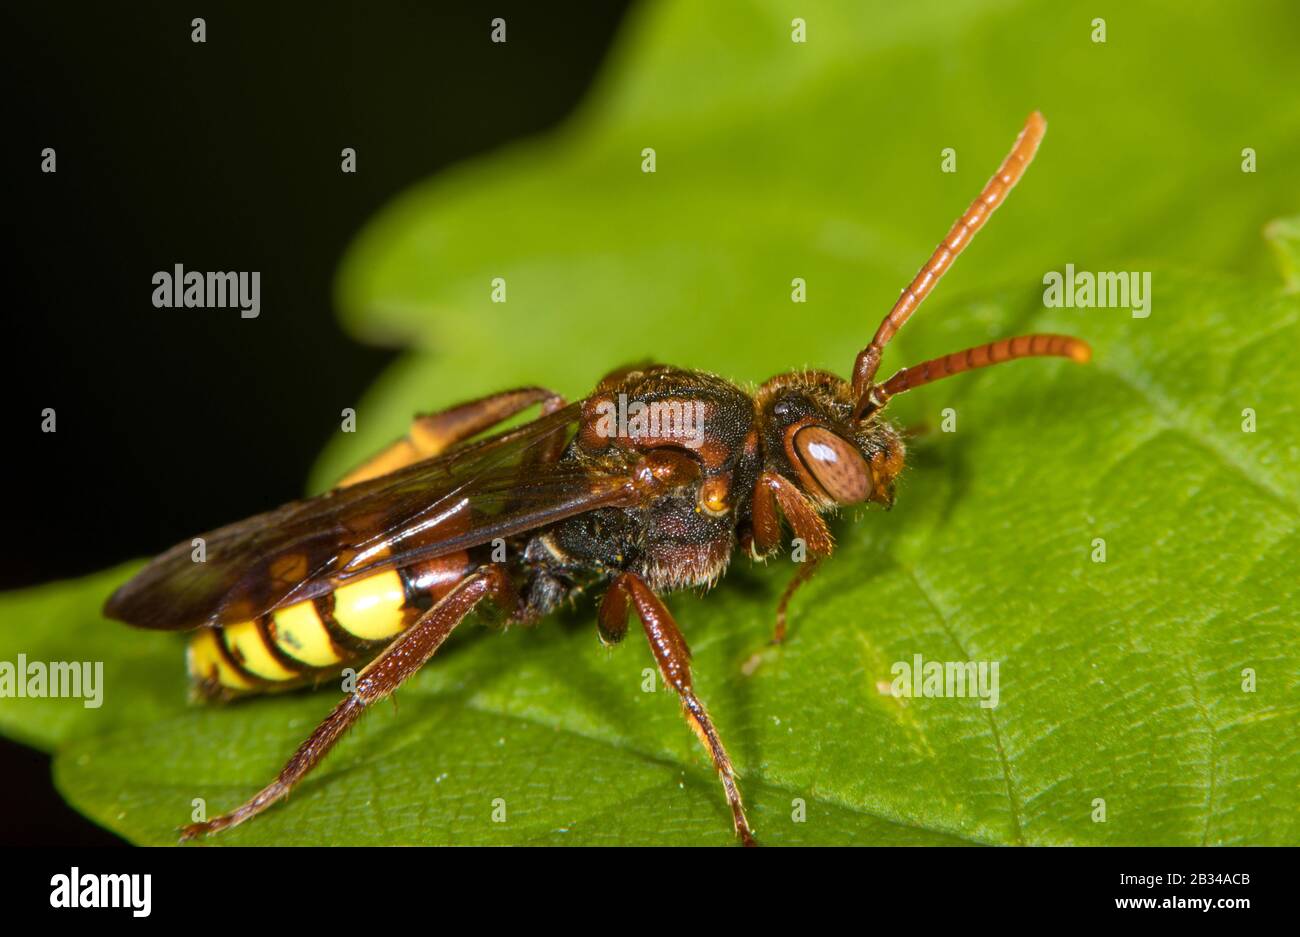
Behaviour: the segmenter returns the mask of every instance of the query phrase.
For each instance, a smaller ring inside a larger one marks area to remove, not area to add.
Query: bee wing
[[[198,562],[193,541],[182,542],[156,558],[107,600],[104,615],[141,627],[168,630],[233,624],[327,592],[347,581],[518,534],[597,507],[630,502],[631,487],[627,475],[602,475],[565,463],[532,461],[539,448],[560,445],[568,441],[582,409],[579,402],[537,420],[373,479],[281,507],[202,535],[204,555]]]

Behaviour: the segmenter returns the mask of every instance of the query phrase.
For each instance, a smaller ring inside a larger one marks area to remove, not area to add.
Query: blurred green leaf
[[[736,760],[759,839],[768,843],[1300,843],[1296,597],[1300,500],[1300,298],[1278,289],[1258,234],[1269,219],[1300,211],[1292,178],[1300,100],[1258,89],[1295,86],[1294,8],[1260,3],[1255,13],[1171,4],[817,4],[649,5],[637,13],[595,97],[563,132],[458,169],[400,198],[358,241],[339,282],[346,320],[359,335],[414,345],[358,407],[360,430],[329,448],[312,483],[317,488],[404,428],[411,413],[520,383],[542,383],[576,396],[610,366],[649,355],[747,380],[808,363],[844,372],[889,303],[1001,158],[1029,109],[1048,114],[1049,136],[1025,182],[889,353],[888,367],[1026,329],[1073,332],[1094,343],[1093,365],[1031,361],[930,386],[897,400],[893,417],[937,427],[944,407],[957,411],[958,432],[927,435],[915,444],[894,511],[837,521],[840,553],[796,599],[791,641],[766,649],[776,599],[793,567],[783,560],[755,570],[743,558],[714,593],[669,598],[695,652],[696,682]],[[400,708],[374,711],[289,801],[215,843],[729,843],[729,819],[714,775],[668,693],[641,691],[651,656],[635,634],[613,652],[599,646],[587,605],[539,628],[496,636],[469,626],[400,693]],[[0,698],[0,731],[54,751],[56,783],[79,810],[137,842],[170,843],[200,796],[212,812],[232,807],[268,780],[334,701],[329,691],[216,708],[186,708],[179,641],[102,621],[98,607],[128,570],[0,597],[0,660],[104,659],[105,704]],[[1152,270],[1152,311],[1043,309],[1041,275],[1069,263],[1086,270]],[[880,689],[912,656],[1000,663],[1000,706],[986,710],[970,699],[896,699]],[[1287,220],[1268,229],[1281,258],[1295,257]],[[808,44],[789,43],[790,17],[808,19]],[[808,304],[788,304],[792,277],[808,280]],[[508,303],[490,303],[490,281],[507,278]],[[1093,17],[1107,17],[1108,43],[1090,42]],[[940,173],[940,151],[956,148],[959,172]],[[1245,146],[1258,150],[1259,172],[1239,171]],[[657,149],[657,173],[639,171],[644,146]],[[1106,540],[1107,562],[1092,562],[1095,538]],[[498,797],[508,821],[491,822]]]
[[[81,700],[0,698],[0,733],[49,752],[76,738],[120,728],[145,724],[186,712],[187,680],[182,667],[176,666],[184,647],[184,639],[174,634],[134,631],[103,620],[99,611],[108,595],[141,566],[136,562],[73,581],[58,582],[20,591],[0,593],[0,662],[18,663],[20,653],[33,662],[68,661],[103,662],[103,704],[89,708]]]
[[[1001,161],[1030,110],[1041,109],[1050,124],[1037,160],[999,215],[945,279],[939,301],[994,287],[1037,286],[1048,269],[1145,270],[1155,263],[1271,277],[1258,233],[1269,219],[1299,213],[1300,96],[1273,90],[1300,86],[1300,6],[1287,2],[1226,5],[1165,2],[915,2],[902,4],[723,0],[704,9],[689,2],[646,4],[635,11],[593,95],[561,131],[460,167],[416,186],[373,220],[345,259],[337,290],[345,324],[360,338],[414,347],[358,405],[358,433],[338,435],[312,479],[318,491],[378,446],[404,432],[411,415],[523,382],[580,396],[604,371],[648,356],[749,381],[805,364],[845,372],[903,286]],[[934,307],[904,331],[886,357],[887,367],[951,350]],[[963,345],[1002,332],[1005,321],[965,321]],[[792,278],[806,279],[808,302],[791,307]],[[807,20],[807,43],[789,41],[793,17]],[[491,302],[491,282],[499,276],[507,283],[507,303]],[[1257,173],[1241,172],[1245,147],[1257,151]],[[957,173],[941,172],[942,150],[957,153]],[[656,173],[640,171],[645,147],[656,150]],[[1091,41],[1096,17],[1107,20],[1106,43]]]
[[[1274,220],[1265,229],[1265,235],[1273,252],[1278,269],[1284,280],[1288,291],[1293,292],[1300,291],[1300,218],[1287,218]]]

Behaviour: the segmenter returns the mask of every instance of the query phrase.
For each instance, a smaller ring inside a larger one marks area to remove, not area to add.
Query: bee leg
[[[817,570],[822,557],[814,556],[804,563],[788,583],[779,600],[776,613],[776,623],[771,641],[772,645],[784,643],[787,631],[787,610],[791,600],[800,587],[810,580]]]
[[[786,635],[787,607],[796,590],[812,577],[820,560],[831,555],[834,548],[834,541],[824,520],[794,484],[775,472],[764,472],[758,480],[753,499],[753,535],[752,550],[755,555],[767,555],[779,546],[781,530],[778,512],[785,517],[794,537],[802,541],[809,557],[788,585],[779,602],[772,643],[778,644],[784,641]]]
[[[355,690],[337,705],[295,752],[272,783],[235,810],[208,821],[187,826],[181,832],[181,841],[218,832],[250,819],[287,795],[293,786],[309,773],[371,705],[384,699],[428,661],[454,629],[484,598],[490,598],[514,612],[516,600],[513,587],[502,566],[486,566],[469,575],[425,613],[358,674]]]
[[[533,387],[507,391],[455,406],[437,413],[417,417],[412,423],[409,433],[348,473],[337,485],[341,488],[384,475],[418,461],[438,455],[457,443],[464,441],[517,414],[532,405],[541,402],[543,416],[564,407],[564,398],[546,389]]]
[[[610,618],[614,617],[618,608],[626,609],[629,600],[643,626],[663,678],[678,693],[685,718],[710,755],[723,786],[732,813],[735,830],[743,845],[757,845],[748,823],[730,759],[704,705],[695,694],[690,671],[690,651],[669,610],[639,576],[625,571],[610,586],[622,594],[610,603]]]

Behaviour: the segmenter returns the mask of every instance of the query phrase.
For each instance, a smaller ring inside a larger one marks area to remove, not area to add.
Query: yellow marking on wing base
[[[187,666],[190,677],[196,681],[215,680],[220,686],[240,690],[250,690],[256,688],[256,684],[234,669],[225,658],[219,646],[220,637],[216,628],[200,628],[190,641],[187,651]]]
[[[270,652],[262,638],[255,621],[246,621],[223,629],[227,646],[244,667],[256,676],[273,681],[286,681],[298,678],[299,674],[285,667]]]
[[[291,605],[273,612],[274,636],[277,646],[294,659],[312,667],[327,667],[340,663],[343,659],[335,650],[324,625],[311,600]]]
[[[405,594],[401,578],[395,570],[388,570],[339,588],[334,593],[334,620],[352,634],[364,640],[380,640],[395,636],[405,629],[407,621],[404,611]]]

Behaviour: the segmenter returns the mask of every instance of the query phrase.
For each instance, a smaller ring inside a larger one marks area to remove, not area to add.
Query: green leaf
[[[102,664],[103,672],[97,685],[103,692],[101,704],[87,706],[85,700],[0,698],[0,733],[48,752],[74,739],[126,726],[144,725],[185,712],[187,680],[182,668],[175,667],[185,641],[175,634],[133,631],[101,619],[100,608],[113,589],[141,567],[137,562],[73,581],[59,582],[20,591],[0,593],[0,660],[17,666],[22,654],[28,662],[76,661]]]
[[[1300,291],[1300,218],[1276,219],[1266,226],[1264,233],[1273,252],[1278,269],[1285,281],[1287,290],[1291,292]]]
[[[793,637],[784,648],[762,650],[788,562],[752,571],[743,560],[713,594],[670,599],[694,647],[697,683],[733,752],[761,839],[770,843],[1298,843],[1300,756],[1289,742],[1298,715],[1296,601],[1299,420],[1294,349],[1300,339],[1300,299],[1236,280],[1156,270],[1152,317],[1139,321],[1118,310],[1044,311],[1036,296],[1003,295],[946,310],[966,322],[993,308],[1031,328],[1085,327],[1098,352],[1092,367],[1033,361],[919,390],[919,412],[958,411],[958,432],[936,434],[918,445],[894,510],[839,522],[840,553],[795,601]],[[669,694],[641,692],[651,655],[635,635],[613,652],[599,646],[586,608],[534,630],[465,629],[400,695],[398,712],[381,706],[284,805],[222,837],[226,843],[327,842],[728,842],[728,819],[715,779]],[[99,620],[97,606],[123,572],[4,598],[2,659],[80,659],[101,654],[114,666],[95,725],[77,701],[0,700],[0,726],[56,747],[56,780],[68,799],[98,821],[138,842],[168,843],[198,796],[213,810],[231,807],[265,781],[334,701],[329,691],[218,708],[181,709],[180,654],[165,638]],[[974,699],[897,699],[879,691],[915,653],[927,660],[999,661],[1000,705],[984,710]],[[1106,538],[1107,562],[1092,563],[1094,537]],[[1241,410],[1257,412],[1257,432],[1241,432]],[[1095,798],[1106,800],[1107,822],[1092,822]],[[496,798],[506,803],[507,823],[491,821]],[[807,822],[791,822],[796,797],[806,804]],[[741,666],[759,650],[762,664],[748,677]],[[1247,667],[1257,675],[1255,692],[1241,690]]]
[[[1258,94],[1261,74],[1292,87],[1300,67],[1286,45],[1298,14],[1288,5],[1264,5],[1250,18],[1212,7],[1182,18],[1156,4],[1110,12],[1069,4],[766,4],[700,7],[682,2],[642,7],[587,108],[560,133],[458,169],[403,196],[358,240],[339,281],[346,321],[361,337],[403,340],[415,347],[358,404],[359,430],[330,446],[311,483],[319,488],[403,428],[411,413],[520,383],[544,383],[578,396],[608,367],[647,355],[749,381],[805,363],[845,371],[884,310],[1001,157],[1028,109],[1042,107],[1052,127],[1023,185],[888,353],[888,367],[1022,330],[1070,331],[1094,344],[1092,365],[1032,360],[935,384],[898,399],[892,418],[935,427],[952,407],[958,428],[917,439],[893,509],[837,520],[838,554],[795,599],[790,642],[767,648],[776,599],[795,567],[784,558],[757,569],[742,558],[712,594],[668,597],[694,651],[696,683],[732,753],[759,838],[766,843],[1300,843],[1300,754],[1292,743],[1300,707],[1300,639],[1295,620],[1300,500],[1300,297],[1278,288],[1257,233],[1270,219],[1300,212],[1286,168],[1298,158],[1296,97]],[[372,712],[288,801],[213,843],[730,843],[730,822],[717,781],[670,693],[642,691],[652,659],[636,632],[617,650],[599,646],[589,604],[539,626],[498,635],[471,624],[388,705]],[[57,786],[85,814],[139,843],[169,843],[200,797],[210,813],[232,807],[265,784],[336,699],[329,690],[214,708],[185,706],[180,640],[102,621],[98,607],[129,569],[0,597],[0,660],[104,660],[104,706],[90,711],[77,700],[0,699],[0,731],[53,751]],[[1081,269],[1151,271],[1154,295],[1148,319],[1117,309],[1044,309],[1041,275],[1069,263]],[[928,661],[997,661],[999,705],[958,698],[896,698],[883,690],[916,654]],[[1295,255],[1286,220],[1269,229],[1283,259]],[[789,305],[791,277],[809,281],[807,305]],[[788,42],[793,15],[808,19],[809,43]],[[1091,19],[1108,16],[1108,43],[1090,42]],[[938,171],[943,147],[958,150],[958,173]],[[508,303],[489,301],[494,276],[507,278]],[[1245,146],[1259,151],[1259,172],[1239,171]],[[642,147],[656,147],[657,173],[640,172]]]
[[[1048,269],[1145,270],[1158,261],[1195,269],[1273,276],[1257,235],[1269,219],[1300,213],[1294,166],[1300,165],[1300,96],[1260,90],[1300,86],[1300,60],[1290,39],[1300,28],[1300,5],[1253,3],[1251,16],[1227,6],[1198,8],[1195,17],[1171,4],[1015,3],[930,2],[890,4],[724,0],[703,11],[690,2],[648,4],[636,10],[595,91],[580,112],[557,133],[470,163],[417,186],[374,219],[345,258],[337,290],[345,325],[362,339],[408,344],[418,351],[391,370],[358,406],[358,432],[339,435],[312,479],[320,490],[370,452],[403,432],[411,415],[519,383],[538,383],[578,396],[609,368],[647,357],[752,381],[804,364],[845,372],[889,305],[994,170],[1031,109],[1041,109],[1050,124],[1037,160],[1006,206],[944,280],[941,296],[950,299],[996,286],[1037,287]],[[899,337],[886,365],[950,350],[932,309]],[[961,342],[998,334],[1005,322],[991,316],[961,323]],[[808,302],[791,307],[792,278],[807,280]],[[807,20],[807,43],[789,41],[793,16]],[[507,303],[491,302],[491,282],[499,276],[507,283]],[[1107,43],[1091,41],[1094,17],[1107,18]],[[957,173],[941,172],[942,150],[956,150]],[[645,147],[656,149],[657,172],[640,171]],[[1245,147],[1256,150],[1258,172],[1241,172]]]

